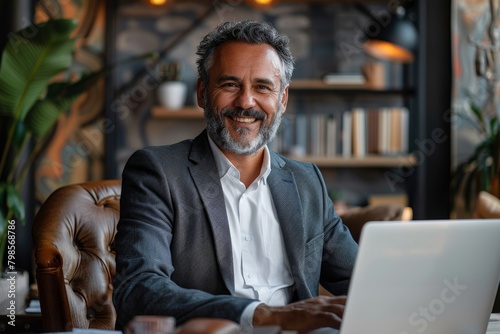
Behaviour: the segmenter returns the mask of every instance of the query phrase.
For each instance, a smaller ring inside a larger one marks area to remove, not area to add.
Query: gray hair
[[[294,67],[294,59],[288,46],[289,40],[286,35],[280,35],[274,27],[269,22],[261,22],[249,20],[245,20],[240,22],[227,22],[220,25],[214,30],[204,37],[198,46],[196,54],[198,55],[197,63],[198,75],[207,88],[209,80],[209,71],[214,61],[213,57],[217,47],[226,42],[233,41],[238,41],[253,44],[267,44],[275,49],[280,59],[282,65],[281,78],[281,90],[290,83],[292,74]]]

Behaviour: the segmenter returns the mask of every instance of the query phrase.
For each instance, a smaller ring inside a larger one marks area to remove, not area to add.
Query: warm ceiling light
[[[272,0],[254,0],[255,2],[256,3],[260,5],[269,5],[274,1]]]
[[[166,0],[149,0],[150,4],[159,6],[163,5],[168,1]]]
[[[248,4],[256,9],[260,9],[263,10],[271,8],[274,4],[275,6],[278,1],[279,0],[246,0],[246,1]]]

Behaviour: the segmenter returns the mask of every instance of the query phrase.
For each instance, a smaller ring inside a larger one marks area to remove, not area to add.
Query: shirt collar
[[[236,168],[227,158],[207,133],[208,140],[214,157],[219,174],[220,178],[224,177],[228,172],[232,170],[236,171],[239,179],[239,172]],[[260,173],[257,180],[261,181],[265,183],[269,174],[271,171],[271,162],[269,150],[267,146],[264,146],[264,158]]]

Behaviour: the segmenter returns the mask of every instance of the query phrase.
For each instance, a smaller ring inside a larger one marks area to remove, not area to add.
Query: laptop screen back
[[[418,333],[455,333],[485,333],[500,278],[500,220],[438,220],[434,221],[390,222],[371,222],[366,224],[361,234],[359,251],[354,270],[340,334],[381,333],[411,334]]]

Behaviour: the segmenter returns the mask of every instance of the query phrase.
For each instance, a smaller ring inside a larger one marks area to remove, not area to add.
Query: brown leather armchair
[[[33,234],[36,268],[36,274],[44,331],[70,331],[73,327],[80,328],[114,329],[116,314],[112,301],[112,279],[115,274],[115,254],[113,250],[113,244],[119,217],[119,202],[122,183],[118,180],[106,180],[66,186],[55,191],[43,204],[36,216],[33,228]]]

